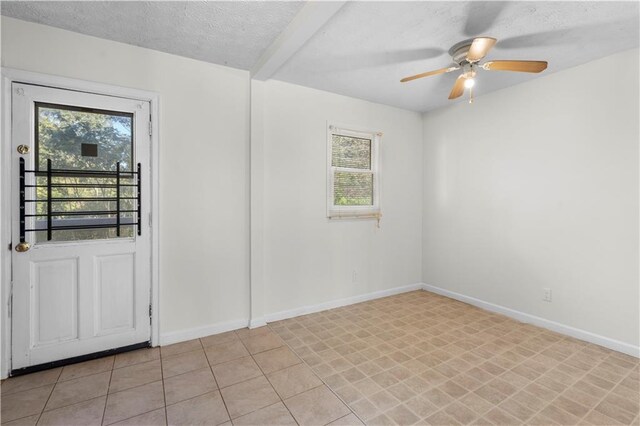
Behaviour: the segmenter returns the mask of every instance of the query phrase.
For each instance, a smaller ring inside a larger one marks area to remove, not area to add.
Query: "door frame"
[[[151,186],[151,212],[149,218],[144,220],[151,220],[151,304],[152,308],[150,345],[157,346],[159,342],[160,317],[159,312],[160,296],[159,253],[159,224],[160,220],[159,209],[160,164],[159,159],[159,111],[160,95],[156,92],[136,89],[15,69],[3,67],[0,70],[2,96],[0,126],[0,155],[1,159],[0,188],[0,343],[0,378],[6,378],[11,370],[11,337],[12,275],[11,252],[8,247],[12,243],[11,208],[12,203],[11,188],[11,114],[12,108],[11,99],[12,95],[11,90],[12,83],[22,83],[110,96],[120,97],[149,102],[151,118],[150,174]]]

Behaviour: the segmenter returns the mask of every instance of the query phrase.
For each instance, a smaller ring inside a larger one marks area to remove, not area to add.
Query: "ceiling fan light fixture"
[[[490,37],[477,37],[470,40],[465,40],[455,44],[449,51],[454,63],[452,66],[407,77],[400,80],[403,83],[425,77],[447,73],[461,69],[461,72],[455,81],[448,98],[452,100],[456,99],[463,95],[466,89],[468,89],[471,104],[473,101],[473,88],[475,84],[476,71],[480,68],[489,71],[506,71],[532,73],[538,73],[544,71],[548,65],[546,61],[517,60],[493,60],[480,64],[479,62],[486,57],[496,43],[497,39]]]

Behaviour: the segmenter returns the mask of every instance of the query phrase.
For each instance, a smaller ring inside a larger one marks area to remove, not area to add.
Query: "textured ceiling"
[[[475,36],[484,35],[498,38],[498,43],[487,59],[528,59],[549,61],[549,67],[542,75],[480,71],[474,91],[479,95],[638,46],[639,42],[639,2],[548,1],[544,2],[349,2],[317,33],[276,72],[273,78],[301,85],[417,111],[425,111],[465,100],[448,101],[447,97],[457,73],[452,73],[400,84],[401,77],[447,66],[452,62],[446,51],[455,43]],[[302,6],[301,2],[193,2],[13,2],[1,1],[1,11],[3,15],[237,68],[251,69],[263,53],[294,18]]]
[[[465,97],[451,102],[447,98],[457,74],[452,73],[399,84],[402,77],[448,66],[452,61],[447,51],[455,43],[475,36],[484,35],[496,37],[499,41],[486,59],[525,59],[550,61],[548,69],[541,74],[498,72],[479,72],[474,90],[477,95],[502,88],[638,46],[639,40],[638,2],[354,2],[346,4],[324,28],[320,31],[275,74],[273,78],[315,88],[418,111],[425,111],[456,102],[465,102]]]
[[[0,5],[2,15],[61,28],[72,31],[232,67],[249,70],[266,49],[294,17],[302,6],[302,2],[284,2],[176,1],[172,2],[57,1],[20,2],[2,1]]]

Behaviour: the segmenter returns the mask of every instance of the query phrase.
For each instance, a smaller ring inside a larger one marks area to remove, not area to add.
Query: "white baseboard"
[[[162,346],[177,343],[207,336],[221,333],[247,327],[249,323],[249,319],[240,319],[238,320],[228,321],[204,326],[181,330],[164,333],[161,333],[160,338],[160,345]]]
[[[411,291],[423,290],[423,283],[417,283],[369,293],[331,301],[313,305],[309,305],[293,309],[265,315],[264,319],[267,323],[282,320],[335,308],[354,304]]]
[[[264,317],[259,317],[261,318],[253,318],[249,321],[249,325],[248,327],[249,329],[253,329],[267,325],[267,323]]]
[[[424,284],[418,283],[370,293],[299,308],[267,315],[260,318],[235,320],[182,330],[165,333],[161,333],[160,338],[160,345],[167,345],[181,342],[238,329],[246,327],[255,328],[267,325],[267,322],[271,322],[340,307],[411,291],[422,290]]]
[[[488,302],[472,297],[427,284],[423,284],[424,290],[438,294],[473,305],[486,310],[504,315],[522,322],[528,323],[582,340],[636,357],[640,357],[640,347],[636,346],[587,331],[553,321],[540,317],[515,310]]]
[[[164,333],[160,337],[160,345],[168,345],[246,327],[253,328],[263,326],[268,323],[345,306],[394,295],[417,290],[424,290],[438,294],[473,305],[486,310],[504,315],[522,322],[531,324],[595,344],[636,357],[640,357],[640,347],[540,317],[488,302],[428,284],[418,283],[326,302],[320,304],[304,306],[295,309],[268,314],[261,318],[236,320],[188,329]]]

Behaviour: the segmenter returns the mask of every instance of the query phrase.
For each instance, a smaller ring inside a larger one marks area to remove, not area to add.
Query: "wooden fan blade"
[[[464,85],[465,79],[463,75],[460,75],[455,82],[453,87],[448,98],[449,100],[454,99],[460,97],[464,92]]]
[[[447,68],[444,68],[419,74],[404,78],[400,80],[402,82],[406,82],[425,77],[435,75],[446,73],[459,69],[459,67],[451,67]]]
[[[480,37],[474,39],[470,47],[466,57],[467,61],[472,62],[476,62],[484,58],[487,54],[493,47],[497,41],[495,38],[487,37]]]
[[[498,60],[496,61],[489,61],[482,65],[485,70],[498,71],[511,71],[520,72],[539,73],[547,68],[547,61],[531,61],[509,60]]]

